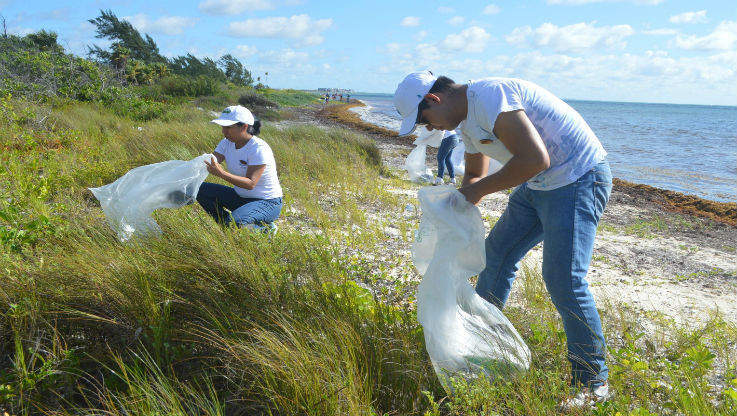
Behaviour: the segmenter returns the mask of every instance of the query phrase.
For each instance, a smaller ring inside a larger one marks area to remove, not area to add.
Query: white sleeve
[[[505,112],[509,112],[524,109],[519,91],[515,87],[515,85],[504,82],[500,82],[490,86],[485,89],[483,97],[481,101],[488,124],[482,127],[488,128],[490,132],[493,132],[495,122],[499,114]]]
[[[218,144],[215,149],[214,152],[221,153],[219,154],[225,155],[228,142],[228,140],[224,138],[218,143]]]
[[[473,154],[480,153],[476,148],[471,139],[466,136],[465,134],[461,134],[461,136],[463,143],[465,147],[465,153]]]
[[[268,155],[270,151],[269,145],[263,145],[259,145],[254,147],[252,151],[248,155],[248,165],[263,165],[267,164],[268,159]]]

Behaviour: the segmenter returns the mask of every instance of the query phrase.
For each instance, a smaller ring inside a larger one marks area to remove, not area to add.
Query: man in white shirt
[[[465,84],[458,84],[446,77],[436,77],[427,70],[410,74],[398,85],[393,101],[403,120],[399,133],[407,136],[420,124],[432,130],[460,130],[466,150],[466,162],[463,186],[458,190],[475,205],[487,194],[514,187],[507,208],[486,239],[486,268],[480,273],[476,290],[480,296],[502,308],[507,300],[519,261],[533,247],[543,240],[543,278],[551,298],[562,318],[567,338],[574,386],[582,386],[577,395],[563,403],[563,407],[577,407],[608,398],[608,369],[605,362],[606,348],[599,314],[585,278],[590,262],[598,222],[610,195],[612,180],[604,149],[591,129],[575,110],[546,90],[530,82],[507,78],[488,78]],[[490,156],[504,164],[500,170],[487,176]]]

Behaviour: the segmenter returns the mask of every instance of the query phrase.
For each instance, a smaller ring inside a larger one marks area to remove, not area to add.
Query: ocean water
[[[566,100],[566,102],[579,112],[597,135],[608,153],[608,157],[614,176],[626,180],[698,196],[706,199],[723,202],[737,202],[737,107],[588,101]],[[353,108],[365,121],[395,130],[399,129],[400,119],[394,108],[389,94],[356,94],[351,97],[361,99],[367,106]]]

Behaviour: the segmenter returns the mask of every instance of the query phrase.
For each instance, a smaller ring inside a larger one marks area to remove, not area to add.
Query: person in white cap
[[[465,147],[465,173],[460,191],[470,203],[477,204],[486,195],[516,186],[503,213],[486,239],[486,267],[479,275],[476,291],[482,297],[502,309],[507,299],[517,270],[517,264],[532,247],[544,240],[542,275],[551,298],[563,320],[575,394],[563,401],[563,408],[584,406],[609,398],[608,369],[605,361],[606,347],[599,314],[586,280],[598,224],[611,192],[612,178],[605,151],[594,133],[578,112],[548,91],[530,82],[508,78],[487,78],[465,84],[458,84],[448,77],[437,77],[427,70],[408,74],[395,90],[394,103],[402,118],[400,135],[410,134],[418,124],[434,129],[460,131]],[[490,156],[504,164],[500,170],[487,176]]]
[[[260,132],[261,121],[255,118],[247,108],[237,105],[225,108],[220,116],[211,121],[221,126],[224,138],[217,145],[213,153],[215,157],[206,163],[209,173],[233,185],[233,187],[206,182],[201,185],[196,200],[219,224],[226,225],[232,221],[239,227],[247,226],[258,229],[270,228],[275,230],[274,222],[281,213],[283,192],[278,179],[276,165],[273,153],[269,145],[256,135]],[[227,165],[227,172],[221,165],[224,161]]]

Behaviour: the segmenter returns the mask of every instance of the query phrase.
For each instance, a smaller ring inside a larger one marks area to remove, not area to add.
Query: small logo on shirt
[[[244,166],[247,166],[248,164],[247,162],[243,160],[239,160],[239,163]]]

